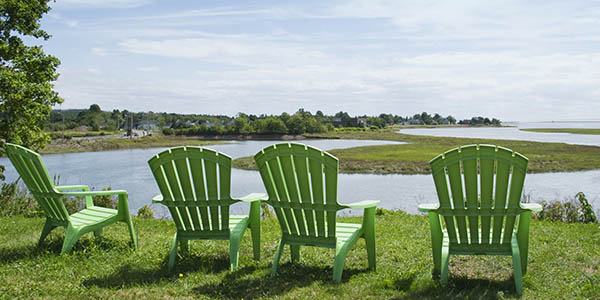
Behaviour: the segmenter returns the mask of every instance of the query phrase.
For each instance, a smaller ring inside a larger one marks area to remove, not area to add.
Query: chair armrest
[[[379,200],[366,200],[362,201],[348,204],[342,205],[343,206],[347,208],[355,209],[366,208],[376,207],[377,205],[381,203],[381,201]]]
[[[152,203],[159,203],[163,201],[163,197],[162,194],[159,194],[155,196],[152,199]]]
[[[68,186],[55,186],[55,188],[57,191],[74,190],[89,191],[89,187],[85,185],[72,185]]]
[[[127,191],[123,190],[108,190],[106,191],[93,191],[73,192],[62,192],[59,194],[66,196],[82,197],[87,196],[97,196],[118,195],[123,195],[121,194],[127,195]]]
[[[522,209],[529,210],[535,213],[540,212],[542,209],[541,205],[537,203],[520,203],[521,210]]]
[[[264,201],[268,199],[268,198],[267,194],[261,193],[252,193],[240,198],[233,198],[233,200],[244,201],[242,202],[247,202]]]
[[[418,210],[421,212],[435,212],[438,208],[439,210],[439,204],[437,203],[428,203],[424,204],[419,204],[418,206]]]

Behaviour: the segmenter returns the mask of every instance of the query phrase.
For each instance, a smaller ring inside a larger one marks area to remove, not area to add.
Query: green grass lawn
[[[130,246],[126,226],[121,223],[107,227],[102,238],[96,240],[90,232],[76,244],[73,254],[59,255],[64,233],[63,229],[56,229],[41,247],[35,246],[43,224],[42,218],[7,217],[0,220],[0,299],[44,298],[51,299],[251,299],[259,298],[298,299],[506,299],[518,298],[513,287],[511,257],[455,256],[451,258],[449,286],[443,289],[431,276],[432,264],[428,222],[425,216],[387,213],[376,216],[377,271],[368,271],[364,241],[360,240],[347,257],[342,283],[336,284],[332,281],[333,249],[302,247],[300,263],[291,264],[287,248],[282,257],[279,276],[275,279],[269,279],[269,271],[280,233],[276,219],[262,220],[261,261],[253,261],[249,232],[245,234],[240,253],[240,270],[229,272],[228,242],[222,241],[192,241],[190,253],[179,258],[173,273],[167,272],[166,259],[175,229],[172,221],[135,219],[140,247],[136,252]],[[545,221],[533,221],[531,227],[529,270],[524,279],[524,293],[521,299],[600,299],[600,228],[598,224],[568,224]],[[361,222],[359,217],[338,218],[347,222]]]
[[[600,135],[600,129],[596,129],[576,128],[528,128],[526,129],[521,129],[519,130],[526,131],[534,132],[547,133],[562,133],[581,134],[596,135]]]
[[[408,144],[368,146],[358,147],[328,151],[339,159],[341,173],[407,174],[430,174],[429,161],[437,155],[457,146],[472,144],[491,144],[498,145],[515,150],[529,158],[528,172],[533,173],[545,172],[574,171],[600,169],[600,147],[557,143],[547,143],[524,141],[479,139],[423,136],[410,135],[397,133],[393,130],[375,131],[334,132],[311,136],[321,138],[364,139],[399,141],[404,142]],[[237,168],[252,169],[256,168],[251,157],[235,159],[232,165]]]

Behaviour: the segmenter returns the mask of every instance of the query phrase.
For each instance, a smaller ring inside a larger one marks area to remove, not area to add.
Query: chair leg
[[[229,252],[230,256],[230,271],[234,271],[237,269],[238,265],[239,256],[240,240],[241,237],[231,237],[230,240],[230,248]]]
[[[177,237],[177,233],[176,233],[173,238],[171,250],[169,255],[168,266],[168,270],[169,272],[172,271],[173,267],[174,267],[177,253],[177,243],[178,245]]]
[[[251,203],[249,219],[251,233],[252,243],[254,259],[256,260],[260,260],[260,209],[261,209],[259,201]]]
[[[441,283],[443,286],[447,285],[448,281],[449,269],[449,248],[445,245],[443,245],[441,251],[441,274],[440,279]]]
[[[127,224],[131,240],[132,240],[133,245],[136,250],[138,249],[138,245],[137,236],[135,230],[130,214],[127,212],[125,217],[125,221]]]
[[[100,238],[102,236],[103,230],[101,227],[100,229],[94,230],[94,235],[96,238]]]
[[[336,247],[336,252],[334,261],[333,276],[333,280],[338,284],[341,280],[342,275],[345,261],[347,255],[350,248],[347,244],[346,245],[339,247],[341,246]]]
[[[188,253],[189,251],[189,241],[187,240],[179,240],[179,245],[183,253]]]
[[[273,265],[271,269],[271,272],[270,277],[273,278],[275,277],[278,269],[278,266],[282,251],[285,245],[284,241],[282,239],[276,251],[274,258]]]
[[[298,262],[300,258],[300,245],[290,245],[291,255],[291,261],[294,262]]]
[[[53,225],[49,220],[46,220],[46,221],[42,230],[42,231],[38,244],[40,247],[43,241],[53,229],[57,227],[58,226]]]
[[[69,253],[72,249],[75,243],[76,243],[80,236],[80,234],[79,230],[75,229],[69,225],[65,233],[65,238],[63,244],[62,251],[61,249],[61,254],[65,254]]]
[[[434,265],[433,274],[437,275],[441,273],[442,255],[443,233],[441,230],[440,218],[438,214],[433,212],[429,212],[428,214],[430,225],[431,236],[432,246],[432,253]]]
[[[368,263],[369,269],[376,270],[376,256],[375,233],[375,224],[374,220],[371,221],[367,222],[363,222],[364,237],[365,241],[368,258]],[[367,212],[365,209],[365,214],[362,218],[367,218]],[[372,217],[374,219],[374,212]]]
[[[522,277],[521,255],[520,254],[518,245],[513,244],[512,249],[512,256],[513,262],[514,276],[516,291],[519,295],[521,295],[523,290]]]

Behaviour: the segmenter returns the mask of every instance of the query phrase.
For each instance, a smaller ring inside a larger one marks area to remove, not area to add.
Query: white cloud
[[[131,8],[138,7],[149,4],[153,0],[60,0],[55,3],[56,6],[71,7],[76,6],[97,7],[120,8]]]
[[[100,56],[109,56],[110,54],[105,48],[97,47],[93,47],[92,49],[91,47],[91,52],[93,55]]]
[[[138,68],[139,71],[144,72],[155,72],[160,70],[160,68],[152,66],[150,67],[144,67]]]

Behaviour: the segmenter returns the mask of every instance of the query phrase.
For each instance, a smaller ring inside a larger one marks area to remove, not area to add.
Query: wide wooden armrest
[[[418,210],[421,212],[432,212],[436,211],[439,207],[439,204],[437,203],[428,203],[424,204],[419,204],[418,206]]]
[[[159,194],[155,196],[152,199],[152,203],[159,203],[163,201],[163,197],[162,194]]]
[[[127,195],[127,191],[123,190],[109,190],[105,191],[93,191],[73,192],[62,192],[59,194],[66,196],[73,196],[77,197],[90,196],[99,196],[116,195],[120,195],[122,194]]]
[[[55,188],[57,191],[74,190],[89,191],[89,187],[85,185],[70,185],[66,186],[55,186]]]
[[[238,200],[240,201],[247,202],[264,201],[268,199],[268,198],[267,194],[261,193],[252,193],[240,198],[234,198],[234,200]]]
[[[542,210],[542,206],[540,204],[536,203],[520,203],[520,207],[523,209],[529,210],[536,213],[541,211]]]
[[[367,208],[376,207],[382,201],[378,200],[365,200],[363,201],[342,205],[348,208],[354,209]]]

